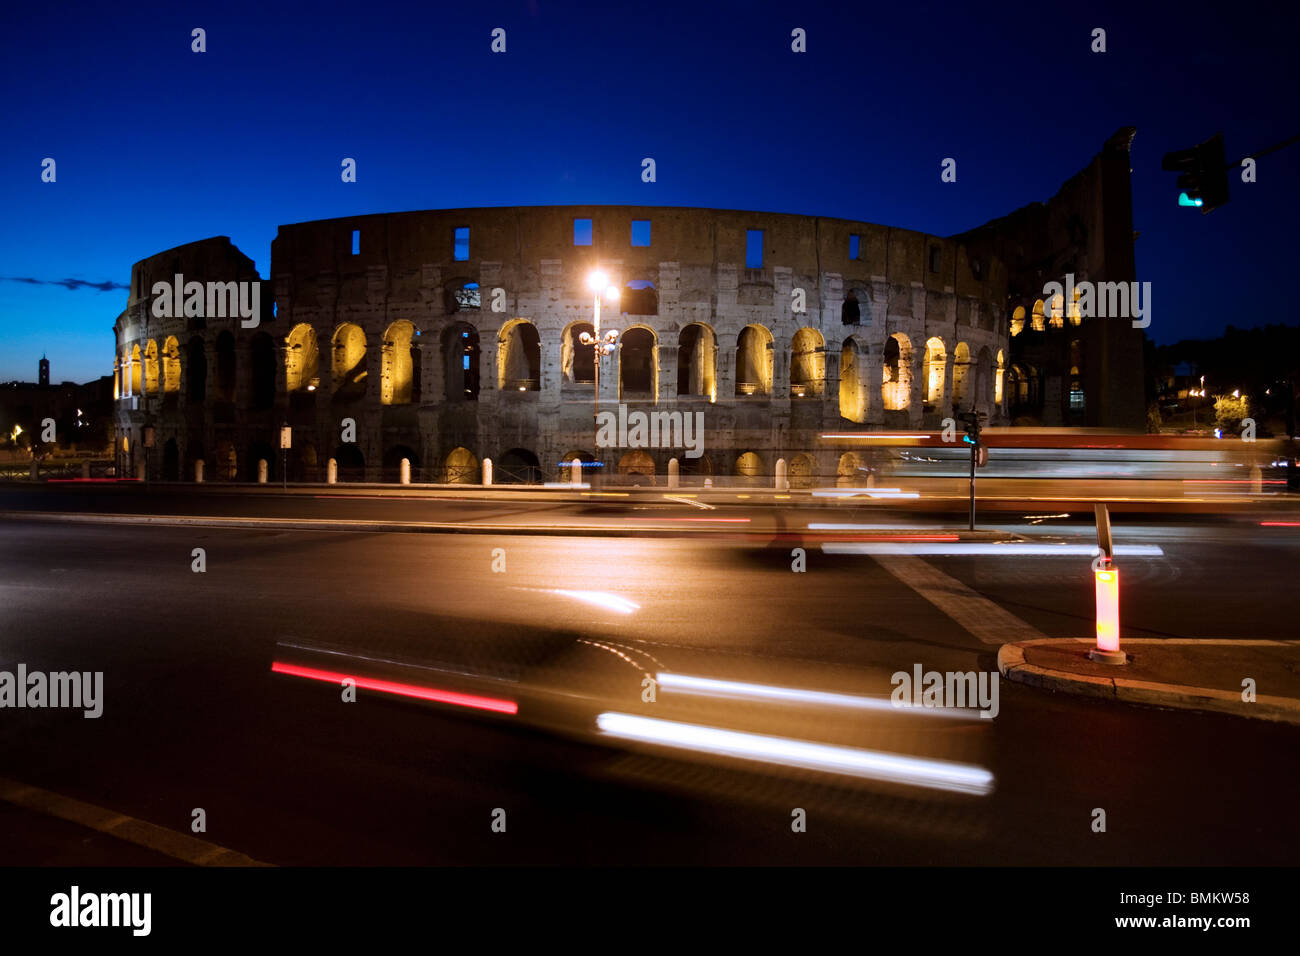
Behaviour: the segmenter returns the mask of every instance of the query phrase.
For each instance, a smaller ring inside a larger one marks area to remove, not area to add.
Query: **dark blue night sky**
[[[1297,321],[1288,303],[1296,246],[1300,144],[1260,161],[1258,183],[1244,186],[1234,174],[1231,203],[1207,216],[1175,205],[1174,175],[1160,171],[1162,154],[1224,131],[1229,160],[1298,133],[1295,22],[1281,22],[1272,4],[1109,5],[721,3],[325,3],[6,4],[0,15],[0,210],[0,380],[34,380],[40,354],[49,353],[53,380],[84,380],[111,372],[114,322],[127,293],[12,280],[127,282],[131,263],[165,248],[213,235],[228,235],[267,274],[271,241],[280,223],[367,213],[441,207],[586,203],[709,206],[838,216],[950,235],[1052,195],[1120,126],[1135,125],[1133,191],[1139,279],[1153,281],[1153,337],[1160,343],[1219,334],[1225,326]],[[342,157],[358,159],[358,183],[340,182]],[[943,157],[958,159],[958,183],[939,181]],[[207,29],[208,53],[189,52],[193,27]],[[1106,28],[1108,53],[1089,52],[1092,28]],[[490,31],[507,29],[507,54],[490,53]],[[808,31],[808,53],[789,51],[794,27]],[[656,159],[658,182],[641,183],[640,160]],[[39,180],[44,157],[57,160],[57,183]]]

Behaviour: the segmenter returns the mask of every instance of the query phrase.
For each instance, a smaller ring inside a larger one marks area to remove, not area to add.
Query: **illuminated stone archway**
[[[540,339],[537,329],[529,320],[520,318],[504,324],[499,334],[497,359],[498,387],[503,391],[540,391],[541,365]]]
[[[716,380],[717,344],[716,335],[711,327],[703,323],[688,323],[679,334],[678,361],[678,395],[706,398],[716,402],[717,386]]]
[[[481,468],[478,458],[468,449],[462,446],[458,446],[448,453],[444,461],[444,482],[454,484],[478,484],[481,479]]]
[[[145,393],[149,395],[156,395],[159,390],[159,352],[157,342],[149,339],[144,352],[144,373]]]
[[[943,410],[947,356],[943,341],[937,337],[931,337],[925,342],[924,365],[924,403],[927,411]]]
[[[654,331],[642,326],[637,326],[627,330],[620,336],[618,348],[619,394],[622,400],[657,400],[658,357],[657,340]]]
[[[971,395],[970,388],[971,359],[969,346],[964,342],[959,342],[954,350],[953,365],[952,405],[963,411],[968,410],[976,405],[981,399],[981,394],[978,389]]]
[[[332,359],[331,363],[333,396],[341,400],[355,400],[364,395],[368,387],[367,350],[365,332],[355,323],[342,323],[336,330],[332,338]]]
[[[770,396],[772,392],[773,366],[773,336],[764,326],[755,324],[744,327],[737,340],[735,392],[737,396],[763,395]]]
[[[285,367],[287,391],[291,393],[302,392],[313,392],[319,387],[319,356],[318,339],[315,329],[307,323],[300,323],[293,328],[286,339]]]
[[[409,404],[416,398],[415,385],[417,363],[414,358],[416,350],[413,346],[415,331],[413,323],[407,320],[397,320],[390,325],[383,335],[381,358],[381,405],[398,405]]]
[[[180,389],[181,367],[179,343],[175,336],[168,336],[164,342],[162,357],[162,374],[164,395],[171,396],[178,394]]]
[[[883,356],[882,373],[882,404],[884,409],[893,411],[909,409],[911,402],[912,361],[912,346],[907,336],[902,333],[895,333],[887,339]]]
[[[819,397],[824,394],[825,378],[825,341],[820,332],[810,327],[800,328],[794,335],[791,344],[790,390],[792,398]]]

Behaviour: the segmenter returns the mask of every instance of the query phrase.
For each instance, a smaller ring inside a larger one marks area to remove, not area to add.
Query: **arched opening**
[[[301,482],[316,482],[320,480],[318,456],[315,445],[310,440],[295,444],[294,453],[294,463],[293,480]]]
[[[447,282],[444,287],[446,298],[445,302],[446,312],[451,313],[479,310],[481,306],[481,291],[478,282],[461,279],[452,279]]]
[[[227,330],[220,333],[216,341],[217,387],[217,400],[227,402],[233,402],[235,398],[236,380],[236,357],[234,335]]]
[[[903,410],[910,407],[911,387],[911,357],[912,349],[909,338],[902,333],[894,333],[886,342],[883,355],[882,376],[882,402],[884,410]]]
[[[1004,378],[1005,372],[1003,351],[999,349],[996,358],[997,364],[994,382],[994,404],[1000,407],[1003,404],[1004,392]]]
[[[593,385],[595,380],[594,369],[594,346],[581,341],[581,335],[594,336],[594,326],[589,322],[582,321],[570,323],[563,332],[561,352],[562,380],[565,385]]]
[[[841,308],[841,322],[845,325],[859,325],[861,318],[861,309],[859,301],[855,292],[850,290],[847,294]]]
[[[699,323],[690,323],[683,328],[679,335],[678,364],[678,395],[705,397],[712,401],[716,401],[716,336],[709,326]]]
[[[339,482],[360,482],[365,480],[365,463],[364,456],[358,445],[354,443],[346,443],[337,446],[333,456],[336,462],[338,471],[337,475]]]
[[[363,397],[367,388],[367,350],[365,334],[357,324],[345,323],[337,328],[332,338],[332,386],[334,398],[341,401],[353,401]]]
[[[787,474],[790,488],[805,489],[813,487],[816,482],[816,471],[815,460],[811,455],[804,453],[799,453],[792,456],[788,463]]]
[[[867,414],[869,395],[866,358],[869,346],[859,342],[855,336],[851,336],[842,345],[841,352],[839,394],[839,413],[842,418],[859,423],[864,422]]]
[[[684,456],[679,457],[679,476],[705,477],[713,475],[713,467],[711,457],[705,453],[696,459]]]
[[[176,336],[168,336],[164,343],[162,361],[163,391],[165,396],[174,396],[179,394],[180,387],[181,369],[179,346]]]
[[[821,333],[809,327],[799,329],[792,338],[791,353],[790,385],[792,398],[816,397],[824,395],[825,365],[825,344]]]
[[[445,331],[442,338],[444,369],[445,397],[451,401],[477,401],[480,389],[480,349],[478,332],[472,325],[458,321]]]
[[[1031,319],[1031,326],[1033,331],[1040,332],[1045,330],[1044,307],[1044,301],[1040,299],[1035,301],[1033,308]]]
[[[293,327],[286,340],[285,368],[286,374],[286,388],[289,393],[306,392],[314,392],[319,386],[319,364],[318,337],[313,327],[305,323]]]
[[[121,370],[122,366],[120,357],[115,355],[113,370],[113,398],[115,402],[122,397],[121,376]]]
[[[846,452],[841,455],[837,464],[836,483],[837,487],[861,487],[866,485],[867,472],[862,455],[856,452]]]
[[[231,442],[227,440],[221,440],[217,444],[210,474],[214,480],[227,481],[233,481],[237,479],[238,473],[238,462],[236,450]]]
[[[205,402],[207,378],[207,362],[204,340],[200,337],[194,336],[189,341],[186,354],[187,362],[187,383],[188,399],[190,403],[200,404]]]
[[[925,412],[934,411],[943,407],[946,366],[947,357],[943,341],[937,337],[931,337],[925,342],[924,365],[925,387],[924,400]]]
[[[401,462],[404,458],[409,461],[412,481],[419,481],[420,460],[416,452],[409,446],[404,444],[392,445],[384,452],[382,481],[395,483],[400,481]]]
[[[536,327],[527,319],[517,319],[503,326],[498,341],[498,384],[501,391],[539,391],[541,363],[540,340]]]
[[[542,482],[543,476],[537,455],[526,449],[515,448],[506,452],[494,463],[493,478],[494,483],[510,484],[514,483],[537,484]]]
[[[415,326],[409,320],[398,320],[391,324],[384,333],[381,350],[381,405],[399,405],[412,403],[414,394],[414,371],[416,363],[412,359]]]
[[[592,454],[581,450],[571,450],[562,455],[556,463],[557,480],[564,482],[571,480],[571,469],[572,461],[576,458],[582,463],[581,472],[584,481],[590,480],[592,473],[596,470],[594,466],[597,460]]]
[[[631,280],[626,283],[626,287],[620,297],[621,313],[633,316],[651,316],[658,315],[658,302],[657,293],[653,283],[648,280]]]
[[[1063,328],[1065,323],[1064,311],[1064,294],[1057,293],[1051,297],[1050,301],[1045,306],[1049,326],[1056,329]]]
[[[656,400],[657,360],[656,341],[654,333],[647,329],[637,327],[628,330],[621,335],[619,347],[619,397],[626,400]]]
[[[981,394],[977,389],[973,396],[969,392],[971,363],[969,346],[964,342],[959,342],[954,352],[953,373],[952,405],[960,410],[967,410],[974,407]]]
[[[259,410],[270,408],[274,403],[276,386],[275,377],[277,363],[274,344],[270,335],[265,332],[259,332],[254,335],[250,347],[250,353],[252,377],[252,404],[254,409]]]
[[[641,449],[635,449],[626,453],[620,458],[617,468],[619,477],[626,478],[632,476],[644,476],[651,479],[651,485],[656,472],[656,467],[653,458],[645,451]]]
[[[745,452],[737,457],[734,468],[734,475],[742,480],[741,484],[755,484],[760,482],[765,476],[763,461],[757,453],[751,452]]]
[[[444,458],[444,473],[442,477],[443,483],[460,484],[478,484],[481,479],[481,467],[478,459],[469,449],[462,447],[456,447]]]
[[[1026,312],[1023,306],[1019,306],[1014,309],[1010,324],[1010,335],[1013,337],[1018,335],[1024,330]]]
[[[762,325],[749,325],[742,330],[737,340],[735,396],[770,395],[772,390],[773,358],[773,339],[771,333]]]
[[[132,347],[130,363],[130,385],[129,394],[133,395],[137,395],[141,394],[142,388],[142,361],[140,346],[136,345]]]
[[[146,345],[144,356],[144,378],[146,395],[156,395],[159,390],[159,352],[157,342],[153,340],[149,340]]]
[[[988,347],[980,348],[975,365],[975,387],[971,403],[974,408],[987,412],[993,397],[992,383],[992,360]]]
[[[178,444],[175,438],[170,438],[164,443],[162,461],[162,481],[178,481],[180,477],[180,457]]]

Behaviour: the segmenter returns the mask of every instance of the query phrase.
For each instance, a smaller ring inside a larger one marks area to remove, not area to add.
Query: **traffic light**
[[[1179,205],[1197,207],[1205,214],[1225,204],[1229,198],[1227,169],[1225,164],[1223,138],[1220,132],[1206,141],[1193,147],[1168,153],[1163,157],[1162,168],[1166,171],[1175,171],[1180,173],[1176,184],[1179,190]]]
[[[958,418],[963,424],[965,434],[963,441],[968,444],[974,445],[978,445],[979,441],[981,426],[981,418],[980,414],[974,411],[959,413]]]

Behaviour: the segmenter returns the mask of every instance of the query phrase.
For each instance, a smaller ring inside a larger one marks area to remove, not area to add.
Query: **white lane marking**
[[[893,555],[976,555],[1010,557],[1032,556],[1075,557],[1095,557],[1100,553],[1096,545],[1040,544],[1011,542],[1003,543],[958,542],[940,543],[922,542],[828,542],[822,545],[823,552],[830,554]],[[1114,549],[1115,556],[1138,557],[1163,556],[1163,549],[1154,545],[1117,545]]]
[[[877,562],[903,583],[907,585],[983,643],[994,645],[1047,638],[1042,632],[971,589],[961,582],[919,558],[903,555],[896,555]]]

